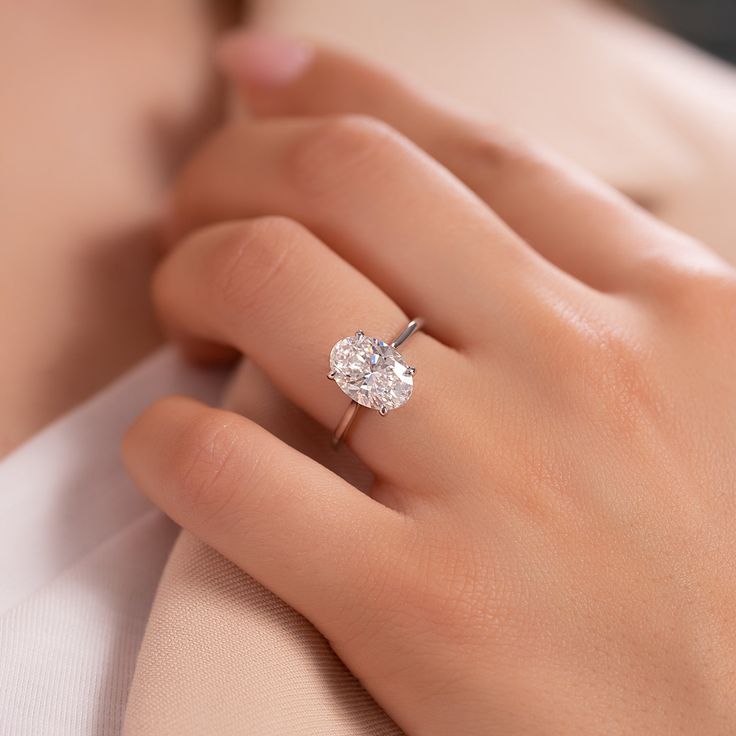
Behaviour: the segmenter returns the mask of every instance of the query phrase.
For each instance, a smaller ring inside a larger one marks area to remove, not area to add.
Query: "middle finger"
[[[277,214],[302,222],[396,301],[406,312],[426,316],[434,334],[448,344],[460,348],[485,341],[490,313],[495,325],[514,324],[516,307],[541,286],[554,291],[571,288],[573,282],[530,248],[461,182],[412,143],[383,124],[363,117],[328,119],[282,119],[266,123],[240,122],[227,127],[198,154],[182,176],[175,194],[174,231],[181,234],[199,226],[224,219]]]

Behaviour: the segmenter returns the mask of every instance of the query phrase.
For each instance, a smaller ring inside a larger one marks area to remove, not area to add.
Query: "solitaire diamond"
[[[412,395],[414,368],[410,367],[395,348],[379,339],[366,336],[360,331],[354,335],[339,341],[333,348],[330,355],[330,376],[345,394],[360,405],[377,410],[382,414],[402,406]]]

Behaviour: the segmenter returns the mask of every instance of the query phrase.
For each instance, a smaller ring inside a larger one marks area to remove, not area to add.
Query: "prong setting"
[[[359,329],[351,336],[337,342],[330,353],[330,371],[328,375],[351,401],[336,428],[332,438],[333,447],[337,447],[348,431],[361,405],[376,410],[383,417],[391,411],[404,405],[411,396],[416,368],[408,364],[396,349],[424,325],[422,318],[414,318],[391,343],[376,338],[368,337]]]
[[[413,388],[413,376],[415,368],[409,365],[394,346],[380,339],[366,335],[359,329],[354,335],[347,337],[335,344],[331,352],[328,377],[353,401],[363,406],[378,411],[383,417],[389,412],[402,406],[410,398]]]

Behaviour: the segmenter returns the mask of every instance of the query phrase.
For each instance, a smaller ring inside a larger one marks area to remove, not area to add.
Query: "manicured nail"
[[[224,38],[217,47],[217,60],[222,70],[239,81],[243,81],[253,86],[270,87],[284,86],[294,81],[303,73],[313,57],[313,49],[304,44],[287,38],[264,32],[238,32]]]

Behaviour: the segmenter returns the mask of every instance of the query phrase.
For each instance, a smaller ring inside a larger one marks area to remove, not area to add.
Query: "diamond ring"
[[[333,445],[337,446],[345,436],[361,406],[377,410],[383,416],[405,404],[411,396],[416,368],[408,364],[396,349],[420,328],[424,321],[415,318],[390,344],[378,338],[368,337],[361,329],[353,335],[336,342],[330,354],[330,371],[328,375],[352,401],[337,426],[332,439]]]

